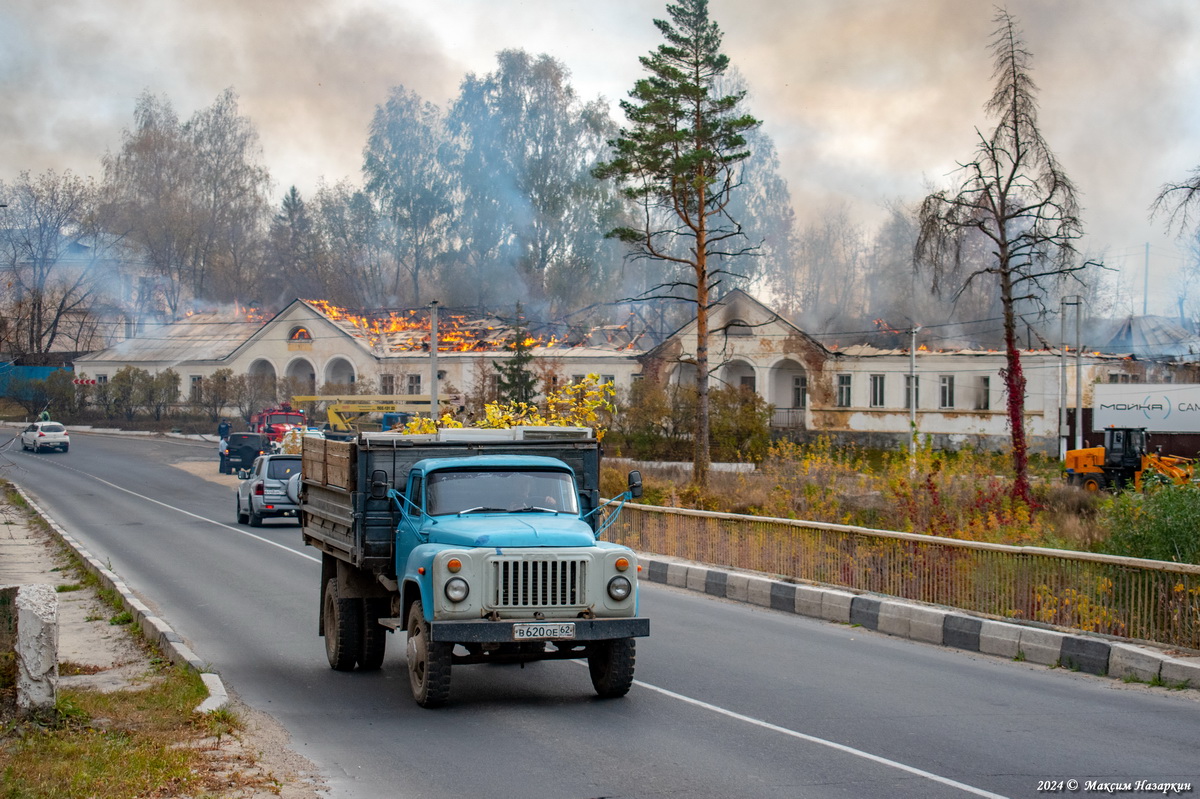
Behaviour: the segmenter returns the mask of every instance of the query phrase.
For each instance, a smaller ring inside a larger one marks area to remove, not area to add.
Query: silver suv
[[[292,454],[271,454],[258,457],[249,469],[238,471],[242,479],[236,492],[236,522],[256,527],[262,526],[264,517],[298,517],[298,506],[287,496],[286,485],[289,479],[301,471],[301,456]]]

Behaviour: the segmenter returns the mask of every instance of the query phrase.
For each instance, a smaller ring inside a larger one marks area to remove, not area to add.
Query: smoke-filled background
[[[368,125],[392,86],[404,85],[432,103],[448,104],[466,75],[494,70],[496,52],[511,47],[550,55],[568,67],[581,100],[604,97],[615,105],[643,73],[638,61],[662,41],[651,20],[667,16],[663,0],[455,0],[439,3],[416,0],[204,0],[106,0],[8,0],[0,9],[0,180],[11,181],[20,171],[66,170],[99,177],[101,156],[119,150],[139,93],[147,91],[168,97],[184,118],[231,86],[240,96],[240,110],[257,128],[273,184],[273,203],[293,184],[307,194],[322,180],[358,179]],[[710,0],[710,12],[725,34],[724,49],[751,89],[749,108],[775,143],[800,225],[839,206],[867,225],[882,221],[887,202],[918,200],[974,149],[976,130],[991,128],[982,108],[993,87],[989,49],[995,8],[991,0]],[[1042,133],[1081,192],[1086,238],[1081,248],[1120,268],[1139,307],[1145,248],[1150,243],[1150,312],[1171,312],[1171,283],[1185,256],[1163,220],[1148,218],[1148,208],[1163,183],[1183,180],[1200,162],[1200,5],[1192,0],[1017,0],[1006,5],[1024,30],[1039,91]]]

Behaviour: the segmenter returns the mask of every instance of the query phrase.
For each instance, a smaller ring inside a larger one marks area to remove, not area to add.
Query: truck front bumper
[[[480,619],[476,620],[436,621],[430,622],[430,641],[456,643],[504,643],[516,641],[513,631],[514,624],[528,624],[535,620],[510,620],[494,621]],[[645,637],[649,635],[649,619],[638,617],[599,619],[555,619],[554,622],[570,622],[574,624],[574,638],[546,640],[594,641],[620,639],[632,637]]]

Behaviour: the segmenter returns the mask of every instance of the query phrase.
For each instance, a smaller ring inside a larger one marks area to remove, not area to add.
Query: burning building
[[[297,394],[312,394],[330,386],[343,393],[368,385],[361,393],[428,394],[431,388],[431,321],[429,308],[366,311],[342,308],[321,300],[297,299],[269,319],[253,311],[195,312],[179,322],[146,329],[140,336],[76,360],[75,370],[103,382],[128,364],[154,373],[170,368],[180,374],[184,401],[197,390],[203,379],[221,369],[275,381],[286,379]],[[642,372],[638,358],[646,347],[647,335],[626,325],[573,330],[566,327],[533,324],[524,332],[540,378],[548,385],[594,373],[622,388]],[[512,358],[510,344],[517,329],[514,321],[447,310],[438,313],[437,358],[439,394],[486,395],[498,372],[492,365]]]

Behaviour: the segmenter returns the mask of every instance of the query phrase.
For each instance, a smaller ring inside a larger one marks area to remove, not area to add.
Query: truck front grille
[[[497,609],[512,608],[560,608],[585,606],[586,567],[589,558],[553,558],[549,559],[496,557],[492,560],[492,606]]]

